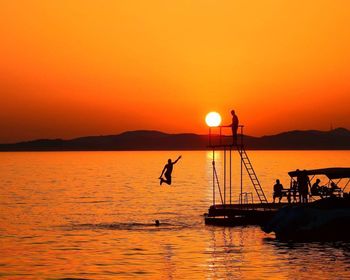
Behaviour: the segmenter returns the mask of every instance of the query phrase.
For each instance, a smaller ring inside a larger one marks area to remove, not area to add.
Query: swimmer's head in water
[[[155,220],[155,225],[157,226],[161,225],[160,224],[159,220]]]

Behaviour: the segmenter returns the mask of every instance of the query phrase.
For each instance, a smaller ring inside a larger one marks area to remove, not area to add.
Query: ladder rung
[[[265,195],[263,190],[258,179],[248,155],[244,149],[244,147],[241,147],[241,149],[238,149],[239,154],[249,176],[257,195],[261,203],[268,203],[268,202]]]

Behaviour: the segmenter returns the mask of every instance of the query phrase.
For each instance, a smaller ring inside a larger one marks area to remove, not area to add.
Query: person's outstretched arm
[[[220,127],[232,127],[232,123],[228,125],[223,125]]]
[[[221,127],[233,127],[234,126],[234,122],[232,119],[232,122],[228,125],[224,125]],[[237,124],[238,124],[238,123],[237,122]]]
[[[175,164],[178,162],[178,161],[182,156],[180,155],[175,162],[172,163]]]

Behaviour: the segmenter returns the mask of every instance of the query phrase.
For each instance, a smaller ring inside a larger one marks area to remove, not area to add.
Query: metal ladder
[[[259,199],[261,203],[268,203],[267,199],[262,188],[257,176],[254,170],[250,160],[243,146],[239,146],[241,147],[237,147],[237,149],[240,155],[242,161],[248,174],[256,192]]]

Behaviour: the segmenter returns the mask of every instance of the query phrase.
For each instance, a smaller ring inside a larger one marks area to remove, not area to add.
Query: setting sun
[[[205,119],[206,123],[209,127],[216,127],[220,125],[221,121],[221,117],[219,113],[215,112],[211,112],[207,114]]]

